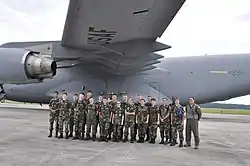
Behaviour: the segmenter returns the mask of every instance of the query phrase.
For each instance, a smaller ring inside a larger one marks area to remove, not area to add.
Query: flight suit
[[[84,101],[78,101],[76,107],[75,111],[74,112],[74,117],[75,133],[75,137],[72,139],[79,139],[83,140],[84,138],[85,130],[86,120],[86,116],[85,112],[86,102]]]
[[[159,110],[158,106],[154,105],[156,106],[151,106],[149,110],[150,119],[149,123],[150,121],[149,131],[150,139],[151,139],[149,143],[155,143],[155,140],[157,136],[157,132],[158,124],[157,125],[158,120]]]
[[[75,112],[78,101],[73,101],[71,104],[70,114],[69,127],[70,132],[69,137],[73,137],[74,122],[74,112]]]
[[[167,105],[163,105],[163,104],[159,107],[160,117],[160,118],[165,120],[161,121],[160,119],[160,127],[159,125],[160,131],[161,140],[160,144],[164,144],[164,137],[166,137],[165,145],[166,144],[167,144],[169,138],[170,126],[170,120],[169,116],[168,118],[166,117],[170,115],[170,113],[169,106]]]
[[[145,141],[149,141],[150,139],[149,131],[150,121],[150,112],[149,113],[149,121],[148,126],[146,130],[146,134],[147,136]],[[150,108],[152,105],[150,102],[146,102],[148,103],[145,103],[145,106],[147,106],[149,111],[150,111]]]
[[[191,146],[191,131],[193,132],[195,143],[195,148],[198,148],[200,142],[199,135],[198,122],[200,119],[202,115],[202,113],[199,105],[195,104],[193,105],[189,105],[189,103],[186,107],[186,120],[186,145],[184,146]]]
[[[135,131],[134,132],[135,126],[135,115],[126,115],[125,113],[125,123],[124,138],[124,142],[127,142],[128,140],[128,131],[130,127],[130,131],[131,141],[129,142],[133,143],[134,141],[135,135],[134,137]],[[132,104],[128,104],[125,111],[131,113],[135,113],[136,111],[136,107],[134,103]]]
[[[148,118],[149,114],[148,107],[139,105],[137,108],[136,118],[137,120],[138,128],[138,132],[139,140],[136,142],[140,143],[143,143],[145,138],[146,131],[148,126]]]
[[[122,128],[124,113],[124,110],[121,106],[120,108],[116,107],[115,108],[113,114],[113,140],[115,142],[119,142],[120,138],[122,138],[121,136],[122,132],[121,128]]]
[[[179,147],[183,147],[183,139],[184,141],[183,133],[184,125],[182,124],[184,116],[184,112],[185,113],[183,108],[180,104],[179,106],[175,105],[174,105],[172,109],[172,113],[171,111],[172,117],[172,132],[173,140],[171,142],[170,146],[174,146],[176,143],[177,138],[177,134],[174,133],[178,133],[179,135],[180,144]]]
[[[87,125],[86,140],[89,140],[90,138],[91,128],[92,130],[92,140],[95,141],[96,139],[96,127],[97,121],[96,116],[98,112],[97,112],[95,104],[88,104],[86,107],[87,122],[86,123]]]
[[[101,140],[100,138],[101,142],[103,140],[108,141],[107,137],[108,135],[110,120],[111,114],[110,110],[110,106],[107,104],[108,105],[101,104],[99,108],[99,112],[100,118],[99,116],[100,122],[100,134]]]
[[[56,133],[55,137],[58,137],[59,126],[58,122],[59,116],[59,101],[61,101],[57,98],[54,98],[50,100],[49,105],[50,109],[49,118],[49,126],[50,124],[49,131],[50,133],[48,137],[52,137],[52,133],[54,124],[55,121],[55,129]]]
[[[65,131],[66,137],[64,138],[68,139],[69,126],[70,110],[70,102],[67,100],[60,100],[59,105],[59,128],[60,136],[57,138],[63,138],[63,129],[65,129]]]

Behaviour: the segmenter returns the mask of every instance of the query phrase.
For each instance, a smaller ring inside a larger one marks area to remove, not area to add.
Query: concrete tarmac
[[[250,116],[244,116],[214,115],[204,114],[204,118],[200,121],[200,132],[201,140],[200,149],[196,150],[193,148],[185,148],[171,147],[167,145],[159,145],[159,137],[154,145],[148,143],[140,144],[104,142],[81,141],[79,140],[48,138],[48,113],[45,109],[15,108],[6,108],[0,107],[0,165],[3,166],[74,166],[82,165],[91,166],[138,166],[161,166],[165,165],[182,166],[209,166],[250,165]]]

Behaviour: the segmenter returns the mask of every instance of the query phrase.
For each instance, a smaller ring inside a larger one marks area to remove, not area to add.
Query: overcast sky
[[[162,54],[166,57],[187,56],[197,56],[207,54],[244,53],[250,53],[250,0],[187,0],[183,7],[179,12],[171,24],[167,29],[159,41],[172,46],[172,48],[168,50],[160,52]],[[60,40],[61,38],[69,0],[0,0],[0,44],[12,41]],[[250,96],[243,97],[232,99],[225,102],[230,103],[250,104]]]

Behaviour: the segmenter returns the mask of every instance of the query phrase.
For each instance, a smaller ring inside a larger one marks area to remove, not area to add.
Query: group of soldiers
[[[127,96],[126,94],[123,94],[122,101],[117,101],[117,95],[114,94],[110,97],[106,97],[101,94],[100,95],[97,102],[95,102],[91,91],[87,91],[86,95],[83,93],[73,95],[73,100],[71,103],[67,98],[67,94],[65,91],[59,98],[59,94],[56,90],[54,93],[54,98],[50,100],[49,107],[50,107],[49,120],[50,124],[48,137],[52,137],[53,128],[55,123],[55,137],[59,139],[63,138],[63,130],[65,133],[65,138],[68,139],[72,137],[74,141],[75,139],[96,141],[97,131],[101,137],[97,140],[107,142],[111,140],[114,142],[127,142],[130,130],[130,142],[134,143],[136,140],[139,144],[145,141],[154,144],[157,137],[157,130],[159,126],[161,141],[159,144],[163,144],[173,146],[177,145],[177,134],[179,137],[179,147],[191,147],[191,131],[193,132],[195,139],[195,149],[198,149],[199,143],[198,122],[202,115],[200,108],[194,101],[194,98],[189,98],[189,102],[185,109],[180,104],[180,100],[176,97],[172,97],[172,103],[169,104],[167,98],[163,98],[160,105],[156,105],[156,99],[148,96],[147,102],[139,94],[136,102],[133,102],[132,98]],[[185,117],[186,119],[186,145],[183,144],[184,138],[183,134]]]

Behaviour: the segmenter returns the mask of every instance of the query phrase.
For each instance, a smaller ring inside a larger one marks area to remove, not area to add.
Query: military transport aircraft
[[[163,97],[179,96],[182,101],[186,100],[190,96],[195,97],[197,102],[201,103],[227,99],[248,94],[250,87],[250,83],[249,68],[247,63],[250,56],[246,55],[231,56],[227,55],[194,57],[180,58],[170,58],[160,61],[164,56],[154,53],[161,50],[172,48],[170,46],[157,42],[156,39],[161,36],[185,2],[185,0],[104,0],[71,0],[69,6],[62,39],[61,41],[26,42],[7,43],[0,46],[0,81],[3,86],[3,92],[8,99],[18,101],[42,103],[47,103],[55,90],[59,91],[64,90],[70,94],[83,91],[81,89],[91,90],[96,97],[99,92],[127,92],[130,96],[135,96],[139,93],[143,96],[152,95],[160,98]]]

